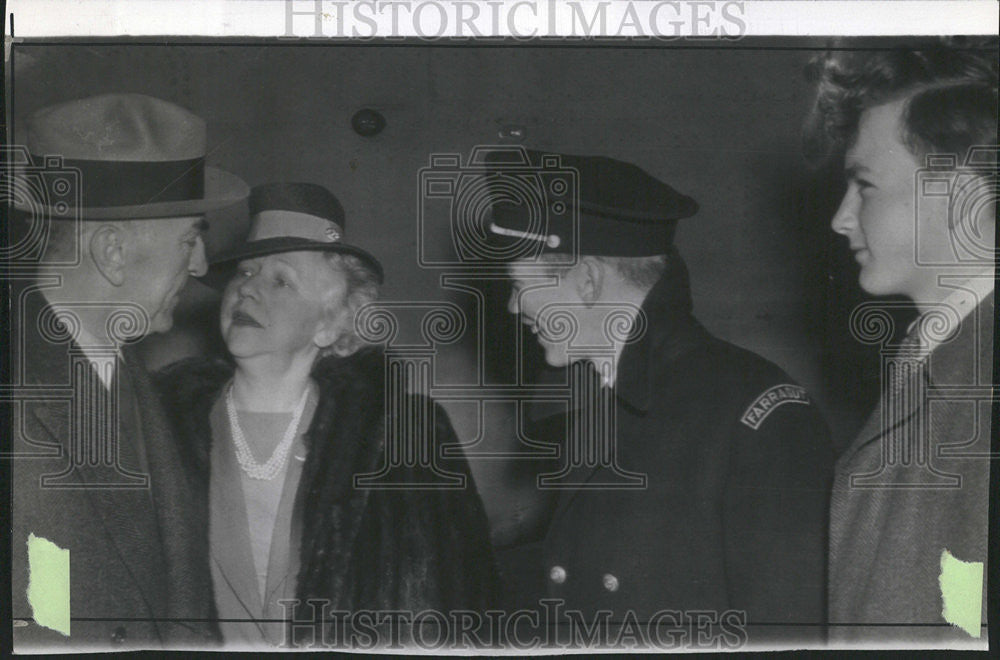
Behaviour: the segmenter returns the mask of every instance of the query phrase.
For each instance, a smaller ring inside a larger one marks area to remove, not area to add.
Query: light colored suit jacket
[[[830,642],[838,643],[877,641],[881,643],[906,642],[948,645],[986,638],[986,588],[984,572],[979,637],[950,624],[943,614],[951,586],[941,581],[943,563],[953,567],[955,560],[986,565],[989,499],[991,395],[993,358],[994,299],[992,292],[962,321],[956,332],[921,361],[917,369],[904,365],[901,377],[888,383],[879,404],[854,441],[838,461],[832,494],[830,553]],[[962,600],[973,603],[978,595],[974,589]]]

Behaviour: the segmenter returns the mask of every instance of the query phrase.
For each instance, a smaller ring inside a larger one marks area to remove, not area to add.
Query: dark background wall
[[[347,210],[349,239],[371,250],[385,263],[387,300],[452,300],[468,308],[471,296],[440,287],[439,272],[420,268],[416,261],[418,172],[435,152],[468,154],[473,145],[497,143],[499,128],[512,123],[526,127],[526,143],[534,148],[607,155],[634,162],[701,202],[700,214],[681,223],[675,240],[690,266],[696,314],[713,333],[776,361],[813,392],[827,416],[839,446],[850,440],[875,394],[878,357],[849,338],[845,316],[860,299],[852,260],[827,225],[841,191],[838,177],[806,168],[800,149],[800,128],[811,97],[802,68],[815,51],[743,41],[738,48],[511,47],[183,45],[23,45],[15,51],[14,137],[25,116],[40,106],[109,91],[142,92],[184,105],[208,121],[211,163],[237,173],[251,185],[274,180],[301,180],[322,183],[335,192]],[[144,342],[153,366],[215,346],[215,294],[197,282],[187,287],[175,332]],[[521,513],[516,478],[502,461],[473,461],[488,510],[498,530]],[[440,352],[438,382],[469,382],[477,378],[473,338]],[[511,410],[494,409],[487,420],[482,447],[516,447]],[[362,107],[376,108],[387,118],[387,128],[375,138],[364,138],[351,131],[350,116]],[[239,212],[214,219],[209,247],[219,247],[243,230]],[[487,288],[495,331],[509,333],[515,320],[497,312],[508,292],[501,283]],[[477,437],[476,415],[470,407],[450,403],[449,410],[461,438]],[[433,240],[447,240],[447,218],[429,218]]]

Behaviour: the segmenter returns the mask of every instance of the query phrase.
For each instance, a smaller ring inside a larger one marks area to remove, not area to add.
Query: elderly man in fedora
[[[199,647],[215,642],[205,514],[196,508],[178,451],[141,360],[130,344],[146,334],[170,330],[174,308],[189,275],[203,275],[207,268],[202,237],[205,212],[245,200],[248,187],[237,177],[205,166],[206,132],[204,121],[175,104],[139,94],[106,94],[41,109],[27,120],[26,146],[36,164],[58,155],[67,171],[78,170],[78,191],[69,176],[57,190],[63,202],[36,201],[17,210],[23,221],[47,225],[48,239],[30,284],[13,293],[14,365],[20,384],[52,395],[21,403],[12,441],[12,551],[14,642],[16,650]]]

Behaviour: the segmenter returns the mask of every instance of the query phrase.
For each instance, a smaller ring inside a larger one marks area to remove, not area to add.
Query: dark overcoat
[[[71,381],[71,355],[80,351],[75,342],[49,330],[46,338],[38,328],[46,324],[46,305],[38,289],[25,289],[17,297],[12,374],[22,379],[25,400],[15,414],[11,450],[18,454],[12,461],[12,608],[14,649],[92,650],[101,646],[114,649],[207,646],[217,644],[217,628],[208,622],[212,600],[204,511],[196,505],[181,459],[155,392],[138,353],[123,347],[114,383],[119,392],[119,463],[122,468],[149,476],[147,488],[107,488],[108,483],[135,483],[134,479],[111,476],[94,464],[71,464],[71,445],[80,439],[83,426],[108,422],[93,393],[103,387],[89,364]],[[70,636],[35,624],[27,595],[30,580],[28,540],[31,533],[69,551]],[[80,403],[71,406],[70,394]],[[54,480],[42,485],[42,478]]]
[[[731,622],[747,621],[750,641],[781,635],[818,639],[825,616],[825,580],[828,498],[833,459],[826,423],[807,394],[778,367],[755,354],[712,337],[691,315],[687,288],[666,277],[652,289],[641,307],[649,323],[645,336],[623,349],[612,396],[617,428],[617,464],[621,471],[647,477],[643,488],[596,487],[601,480],[610,480],[607,468],[578,469],[575,479],[584,485],[561,491],[546,535],[539,550],[547,598],[560,599],[567,610],[579,610],[588,624],[602,610],[611,611],[610,621],[648,621],[664,611],[706,612],[717,621],[728,610]],[[695,644],[689,637],[678,645]],[[773,624],[793,624],[787,630]]]
[[[305,438],[306,460],[293,507],[292,529],[301,529],[296,596],[303,604],[309,599],[322,599],[331,611],[398,610],[416,613],[430,608],[442,612],[461,609],[483,611],[493,605],[497,580],[486,515],[464,456],[443,457],[442,446],[458,443],[445,411],[433,405],[434,431],[428,450],[441,470],[464,477],[464,488],[433,488],[443,482],[428,464],[402,465],[388,474],[392,489],[355,487],[353,476],[375,473],[388,464],[387,455],[384,353],[370,348],[347,358],[328,358],[318,362],[312,373],[320,392],[316,410]],[[202,507],[207,508],[211,450],[210,412],[233,372],[232,364],[222,361],[191,360],[177,363],[160,374],[159,385],[196,484],[195,493]],[[429,405],[426,399],[411,397],[412,410]]]
[[[831,509],[830,613],[832,643],[913,642],[950,645],[985,638],[987,595],[986,581],[991,437],[991,383],[993,378],[994,296],[991,291],[964,319],[956,331],[927,356],[915,379],[894,379],[858,435],[837,462]],[[961,603],[981,602],[980,608],[972,607],[970,631],[950,625],[944,616],[949,568],[982,573],[980,582],[969,580],[963,590],[951,591],[950,609],[961,612]],[[912,453],[904,460],[887,452],[893,446],[909,445]],[[920,458],[915,449],[926,442],[926,453]]]

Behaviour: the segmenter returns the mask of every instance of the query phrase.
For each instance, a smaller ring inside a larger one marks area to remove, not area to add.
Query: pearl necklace
[[[307,401],[310,387],[306,388],[294,411],[293,417],[282,438],[269,459],[263,465],[256,462],[239,424],[233,399],[233,385],[229,386],[226,397],[226,405],[232,437],[235,446],[237,459],[244,472],[251,478],[259,480],[271,480],[283,469],[287,461],[291,446],[297,434],[298,427]]]

